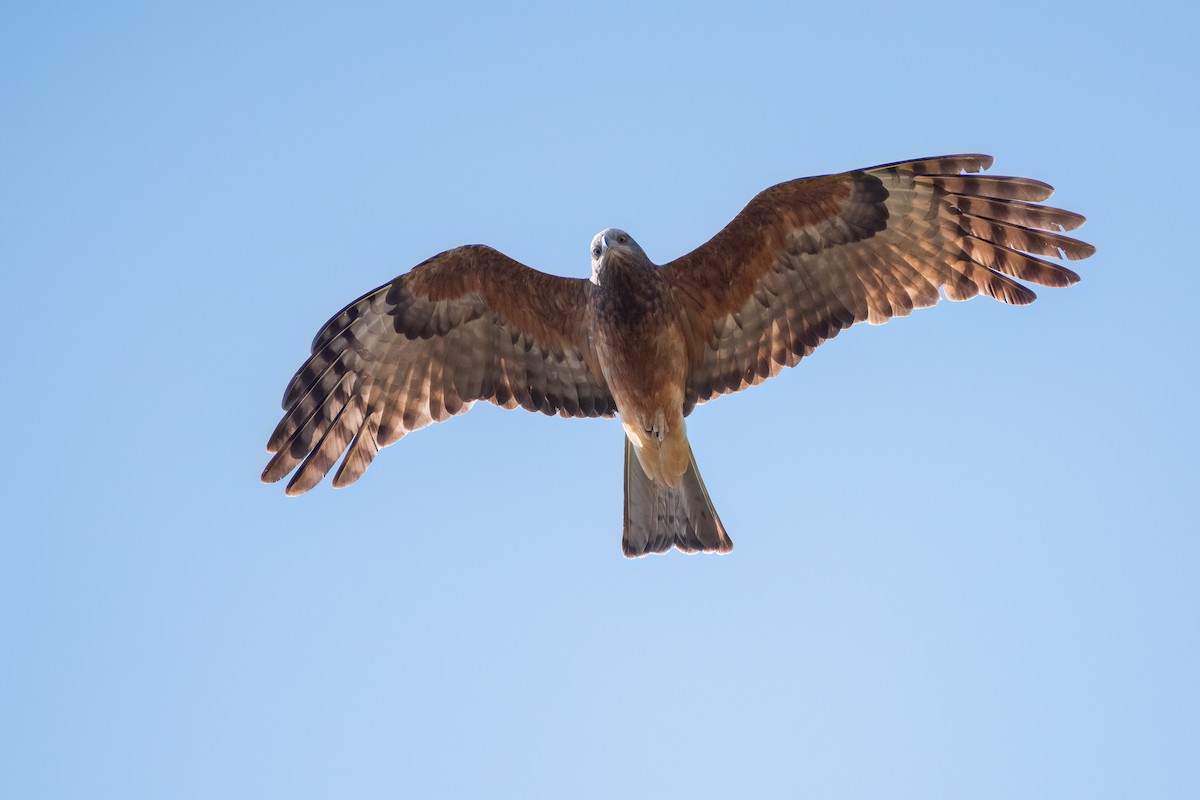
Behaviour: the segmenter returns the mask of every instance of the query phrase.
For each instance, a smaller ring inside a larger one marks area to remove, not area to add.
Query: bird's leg
[[[660,449],[670,429],[663,411],[659,408],[649,426],[644,428],[645,432],[655,441]]]

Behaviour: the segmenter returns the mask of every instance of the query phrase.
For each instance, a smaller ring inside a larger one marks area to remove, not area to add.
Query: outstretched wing
[[[274,454],[261,480],[274,483],[299,466],[286,491],[293,496],[315,487],[343,452],[347,454],[333,481],[335,488],[357,481],[381,447],[394,443],[407,433],[467,411],[476,400],[569,417],[613,416],[616,409],[593,353],[586,328],[587,281],[545,275],[485,246],[466,246],[444,252],[348,305],[324,326],[313,341],[312,354],[289,383],[283,401],[285,415],[270,438],[267,450]]]
[[[878,324],[937,302],[941,289],[950,300],[965,300],[982,292],[1009,304],[1027,304],[1036,296],[1013,277],[1055,288],[1078,282],[1075,272],[1035,256],[1086,258],[1095,251],[1092,246],[1052,231],[1077,229],[1085,220],[1079,214],[1035,204],[1051,196],[1053,188],[1042,182],[1021,178],[962,175],[991,167],[991,156],[958,155],[889,164],[858,171],[785,182],[761,192],[731,223],[706,244],[662,268],[680,300],[690,349],[685,414],[697,403],[756,384],[795,364],[825,341],[858,321]]]

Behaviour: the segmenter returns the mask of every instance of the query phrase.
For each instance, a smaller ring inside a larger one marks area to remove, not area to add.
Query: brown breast
[[[681,419],[687,368],[686,353],[676,305],[669,288],[652,263],[627,257],[618,261],[611,252],[599,285],[592,286],[592,310],[598,357],[606,380],[622,416],[648,428],[660,410],[669,420]]]

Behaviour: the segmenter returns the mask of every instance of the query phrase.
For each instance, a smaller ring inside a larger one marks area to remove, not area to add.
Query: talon
[[[666,422],[665,414],[661,410],[656,413],[652,426],[642,428],[644,432],[661,444],[669,431],[669,427]]]

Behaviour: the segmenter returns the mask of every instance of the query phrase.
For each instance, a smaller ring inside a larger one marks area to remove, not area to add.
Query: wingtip
[[[1094,255],[1097,251],[1096,246],[1089,243],[1076,240],[1078,241],[1070,252],[1064,252],[1062,256],[1068,260],[1075,261],[1086,259]]]
[[[260,475],[260,481],[265,484],[272,484],[277,482],[287,473],[278,473],[277,466],[278,457],[272,459],[265,467]]]
[[[1087,217],[1081,214],[1058,209],[1060,216],[1059,223],[1064,231],[1071,231],[1076,230],[1083,226],[1087,221]]]

